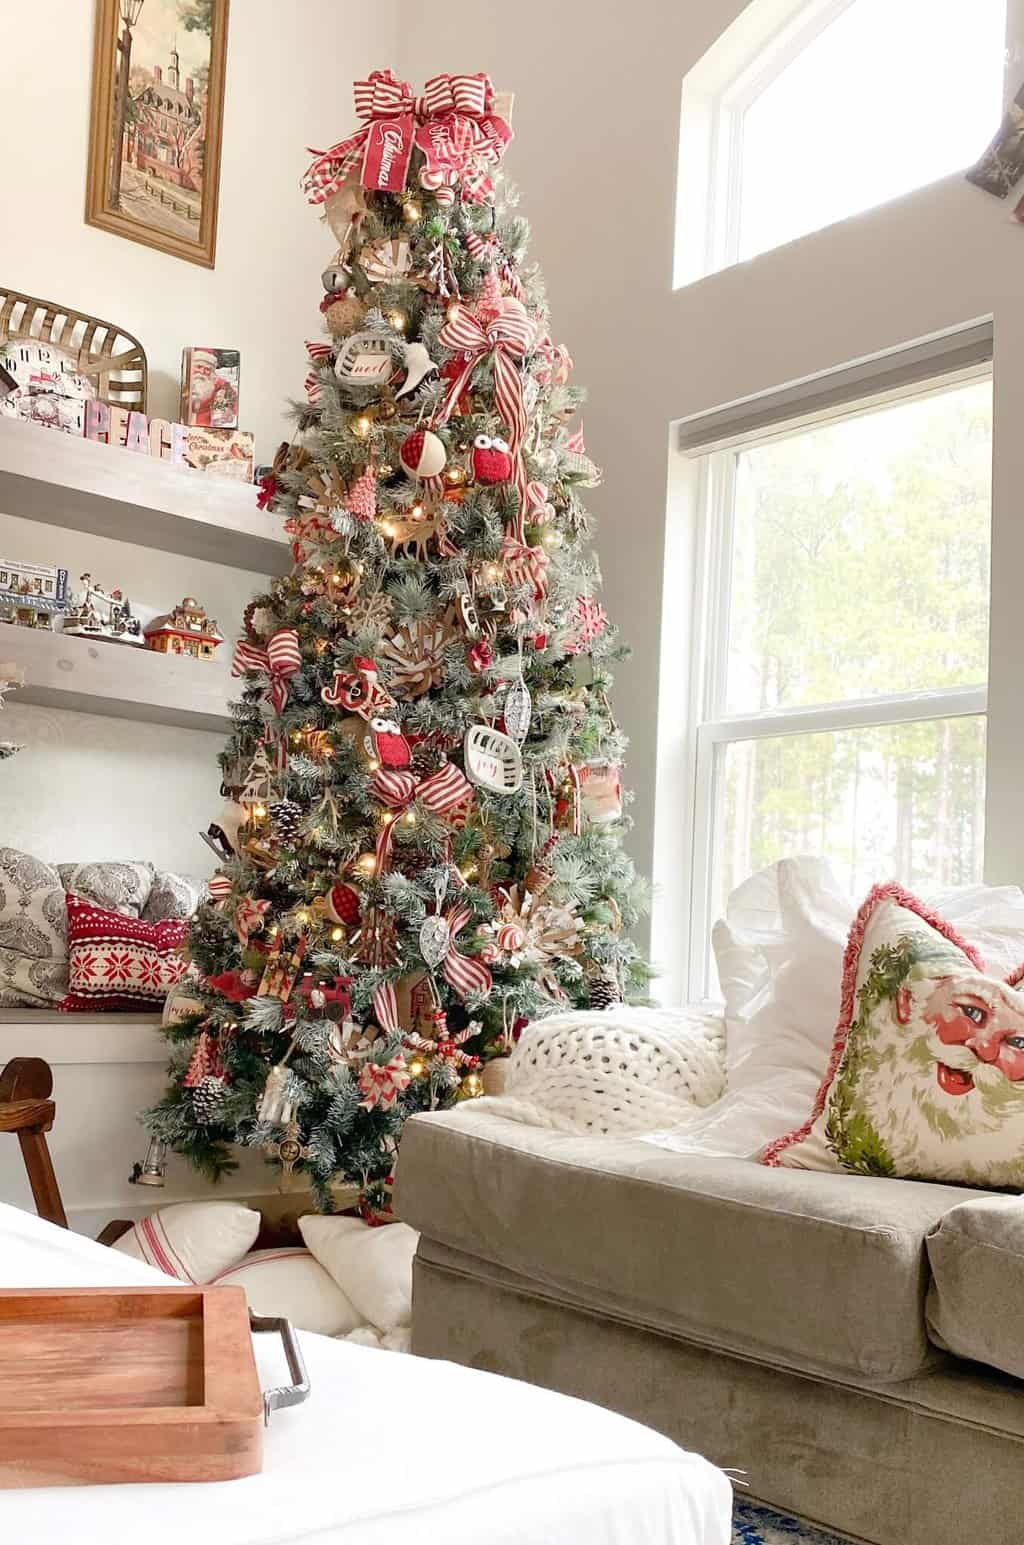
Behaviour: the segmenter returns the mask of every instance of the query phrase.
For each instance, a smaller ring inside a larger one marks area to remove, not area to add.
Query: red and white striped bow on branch
[[[309,202],[324,203],[358,168],[362,186],[400,193],[405,186],[413,145],[422,150],[425,160],[419,181],[443,202],[454,202],[455,188],[461,183],[464,198],[479,202],[493,197],[493,185],[484,168],[499,162],[513,134],[506,121],[496,112],[493,88],[488,75],[438,75],[427,82],[422,97],[414,97],[411,86],[384,69],[354,84],[355,108],[362,125],[344,140],[322,152],[313,152],[315,159],[302,180]]]
[[[377,1104],[386,1110],[393,1107],[399,1094],[409,1086],[411,1077],[402,1054],[396,1054],[386,1063],[367,1062],[360,1071],[359,1086],[364,1097],[360,1102],[361,1109],[372,1110]]]
[[[527,415],[519,363],[530,349],[537,326],[520,300],[507,296],[501,300],[496,314],[485,322],[461,305],[439,331],[438,339],[442,346],[462,356],[461,367],[450,384],[436,420],[440,424],[446,423],[477,366],[489,356],[493,359],[495,398],[499,414],[508,431],[509,447],[517,467],[516,479],[522,496],[525,484],[520,453],[527,426]]]
[[[444,919],[449,931],[449,947],[440,968],[446,980],[458,996],[464,1000],[472,992],[486,993],[491,989],[493,978],[489,967],[481,958],[464,955],[456,948],[455,941],[457,935],[473,915],[470,907],[457,906],[446,914]],[[371,995],[375,1018],[382,1029],[389,1033],[396,1033],[401,1031],[395,987],[391,981],[381,981]]]
[[[288,680],[300,669],[302,662],[298,635],[295,629],[278,629],[272,636],[264,649],[246,639],[238,640],[235,647],[231,672],[233,677],[239,677],[249,672],[264,673],[270,678],[267,695],[275,711],[281,713],[288,699]]]
[[[380,769],[373,777],[371,787],[373,794],[394,813],[394,818],[385,824],[377,840],[376,851],[378,872],[383,873],[388,868],[395,820],[417,798],[433,813],[441,817],[450,816],[467,802],[472,793],[472,786],[461,770],[454,763],[446,762],[438,771],[423,778],[407,770]]]
[[[525,291],[514,263],[505,253],[496,236],[470,231],[464,238],[465,248],[473,258],[480,262],[488,262],[495,266],[502,282],[514,299],[525,300]]]
[[[548,577],[549,555],[543,547],[532,547],[520,541],[510,532],[506,532],[502,541],[500,555],[506,580],[515,587],[530,586],[535,603],[541,603],[545,598],[548,587]]]
[[[537,341],[536,350],[538,359],[533,366],[533,373],[539,384],[543,386],[553,385],[560,386],[566,384],[573,367],[573,361],[566,346],[554,344],[549,334],[546,334]]]
[[[490,79],[486,74],[452,75],[445,73],[429,80],[416,107],[421,120],[414,141],[425,157],[419,183],[444,203],[454,203],[455,189],[461,185],[463,198],[474,203],[491,202],[495,187],[485,168],[499,163],[513,134],[505,120],[493,111],[494,95]]]

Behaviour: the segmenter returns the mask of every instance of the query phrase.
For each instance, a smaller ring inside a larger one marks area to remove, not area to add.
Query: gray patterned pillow
[[[56,868],[10,847],[0,847],[0,1007],[30,1006],[39,1007],[59,1002],[69,988],[66,910],[63,884]]]
[[[149,897],[155,873],[153,865],[140,861],[128,862],[99,862],[58,865],[58,871],[65,890],[80,896],[100,908],[139,919]]]
[[[205,883],[169,872],[156,871],[151,891],[141,915],[143,921],[155,923],[166,920],[189,919],[196,910],[205,892]]]

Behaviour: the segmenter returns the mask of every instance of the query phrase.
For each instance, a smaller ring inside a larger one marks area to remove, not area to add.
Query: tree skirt
[[[751,1502],[737,1500],[734,1505],[732,1545],[848,1545],[850,1537],[837,1535],[829,1531],[824,1531],[792,1517]]]

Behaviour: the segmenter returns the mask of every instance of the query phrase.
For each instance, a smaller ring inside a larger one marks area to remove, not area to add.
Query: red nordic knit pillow
[[[70,977],[69,991],[59,1006],[64,1011],[159,1009],[168,992],[186,969],[179,951],[188,931],[187,921],[169,920],[153,924],[100,908],[70,892],[66,896]]]

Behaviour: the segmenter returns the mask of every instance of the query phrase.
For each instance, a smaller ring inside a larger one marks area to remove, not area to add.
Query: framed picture
[[[219,178],[229,0],[97,0],[86,212],[86,223],[207,267],[215,265]]]

